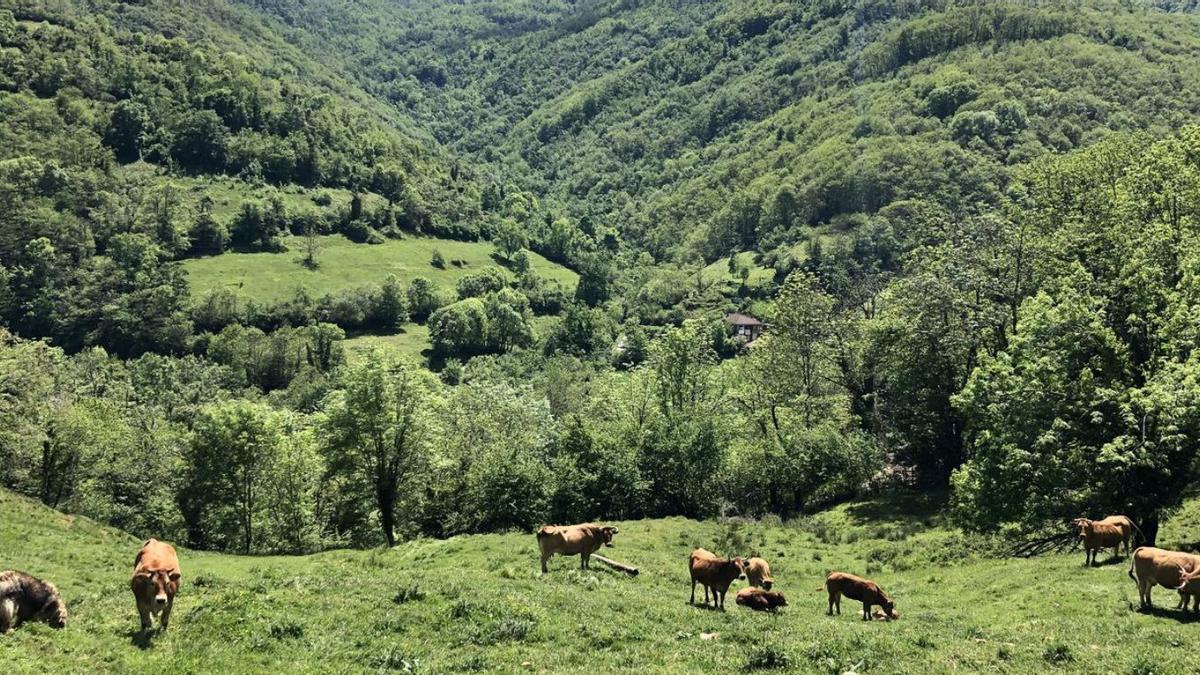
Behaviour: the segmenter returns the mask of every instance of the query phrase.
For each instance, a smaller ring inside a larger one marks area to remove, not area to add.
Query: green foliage
[[[412,512],[411,497],[425,475],[432,421],[430,414],[430,376],[402,364],[387,362],[376,352],[359,365],[351,368],[343,377],[344,390],[337,392],[328,404],[321,428],[323,451],[334,475],[344,475],[346,479],[342,500],[373,498],[385,539],[389,546],[395,545],[397,527],[407,531],[412,525],[401,520],[404,512]],[[354,526],[343,519],[341,524]]]

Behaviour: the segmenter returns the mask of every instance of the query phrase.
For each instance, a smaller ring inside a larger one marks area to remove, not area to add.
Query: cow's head
[[[1081,535],[1085,533],[1091,529],[1092,520],[1085,518],[1077,518],[1072,521],[1072,525],[1076,532]]]
[[[894,601],[888,596],[884,595],[880,604],[883,610],[886,619],[890,621],[891,620],[899,619],[900,615],[898,611],[896,611]]]
[[[138,574],[139,583],[147,595],[153,592],[155,607],[162,607],[166,605],[170,596],[178,590],[178,582],[181,577],[179,571],[157,570],[145,570]]]
[[[745,560],[741,557],[733,557],[735,558],[727,559],[726,564],[731,573],[736,570],[734,577],[739,580],[745,580]]]
[[[55,629],[61,629],[65,627],[67,619],[67,610],[65,605],[54,586],[47,584],[47,600],[39,610],[37,614],[37,619],[42,621]]]
[[[606,547],[614,547],[613,540],[614,536],[620,532],[616,526],[605,526],[600,529],[603,542]]]
[[[764,590],[770,591],[773,585],[773,579],[766,577],[764,577],[761,581]]]
[[[1176,590],[1183,591],[1191,582],[1200,580],[1200,566],[1191,572],[1188,572],[1180,565],[1180,580],[1179,584],[1176,588]]]

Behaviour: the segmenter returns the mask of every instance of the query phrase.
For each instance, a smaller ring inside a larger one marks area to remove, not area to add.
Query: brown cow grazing
[[[1151,591],[1156,584],[1165,588],[1180,590],[1189,584],[1188,577],[1200,567],[1200,556],[1150,547],[1139,547],[1133,553],[1128,576],[1138,584],[1140,607],[1145,608],[1152,608]]]
[[[714,607],[724,611],[724,603],[728,588],[734,580],[742,577],[744,573],[744,563],[742,558],[721,558],[702,548],[698,548],[689,556],[689,568],[692,584],[691,604],[695,604],[695,590],[697,582],[701,584],[705,591],[705,606],[709,605],[709,590],[712,590]]]
[[[580,568],[585,569],[590,568],[590,556],[603,546],[613,547],[613,537],[620,532],[617,527],[591,524],[581,524],[570,526],[543,526],[536,535],[541,555],[541,568],[543,573],[548,573],[547,562],[554,554],[567,555],[580,555]]]
[[[1136,527],[1129,517],[1121,515],[1116,515],[1095,521],[1085,518],[1079,518],[1072,521],[1072,525],[1077,529],[1081,543],[1085,549],[1085,566],[1096,564],[1096,556],[1101,548],[1113,548],[1113,558],[1118,557],[1120,548],[1123,544],[1126,555],[1130,550],[1130,543]]]
[[[835,608],[840,616],[840,600],[842,595],[863,603],[863,620],[872,620],[871,607],[877,605],[883,609],[884,617],[889,620],[899,618],[899,614],[895,609],[894,601],[874,582],[851,574],[836,572],[831,572],[826,578],[825,587],[829,595],[829,603],[828,614],[833,615]]]
[[[174,598],[178,591],[181,572],[175,549],[170,545],[152,538],[146,541],[135,558],[134,571],[131,581],[131,587],[140,617],[142,630],[147,632],[151,627],[153,615],[160,615],[160,628],[164,630],[168,627],[169,619],[173,606]]]
[[[745,565],[745,574],[750,586],[755,587],[762,588],[769,591],[772,587],[774,583],[769,564],[764,559],[757,557],[753,557],[746,560]]]
[[[0,572],[0,634],[4,634],[27,621],[41,621],[56,629],[65,627],[67,616],[67,609],[54,585],[43,581],[24,573],[10,570]]]
[[[769,591],[754,587],[749,587],[738,591],[735,600],[736,604],[748,607],[753,610],[774,612],[779,607],[787,606],[787,602],[782,593]]]

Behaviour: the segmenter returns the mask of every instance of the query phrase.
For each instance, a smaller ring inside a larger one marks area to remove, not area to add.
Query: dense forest
[[[0,485],[131,531],[219,550],[298,552],[601,518],[797,515],[865,491],[895,486],[948,493],[956,520],[969,532],[1032,534],[1090,512],[1129,511],[1152,539],[1159,519],[1182,501],[1200,473],[1200,246],[1200,20],[1186,3],[842,2],[531,1],[0,1]],[[271,254],[316,271],[330,238],[345,238],[363,256],[419,242],[491,242],[489,265],[472,267],[439,251],[369,285],[265,300],[267,280],[194,293],[187,262]],[[348,337],[419,328],[429,336],[419,359],[382,349],[354,356]],[[766,320],[767,333],[748,346],[723,319],[735,311]],[[532,263],[568,267],[572,285],[540,275]]]

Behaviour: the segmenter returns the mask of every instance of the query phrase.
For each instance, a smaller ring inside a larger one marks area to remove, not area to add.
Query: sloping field
[[[606,553],[642,569],[634,580],[600,567],[580,573],[576,559],[554,559],[549,576],[539,576],[533,535],[522,533],[414,541],[390,551],[334,552],[304,557],[245,557],[180,551],[184,582],[169,632],[141,637],[127,581],[139,540],[0,491],[0,568],[16,567],[57,583],[71,610],[70,622],[63,632],[29,624],[0,639],[7,672],[462,672],[731,672],[776,666],[791,672],[923,673],[977,672],[1195,673],[1200,627],[1173,611],[1174,594],[1157,590],[1159,609],[1147,614],[1130,610],[1137,597],[1124,560],[1085,570],[1080,553],[1027,560],[1000,560],[975,554],[962,536],[943,527],[932,504],[903,498],[854,504],[789,524],[706,522],[672,519],[620,523],[617,546]],[[776,579],[791,604],[776,616],[753,613],[732,603],[725,613],[689,606],[686,557],[694,546],[761,553],[772,561]],[[895,597],[901,620],[864,623],[848,600],[840,617],[826,617],[824,593],[815,591],[830,568],[866,572]],[[1164,544],[1188,535],[1168,524]]]

